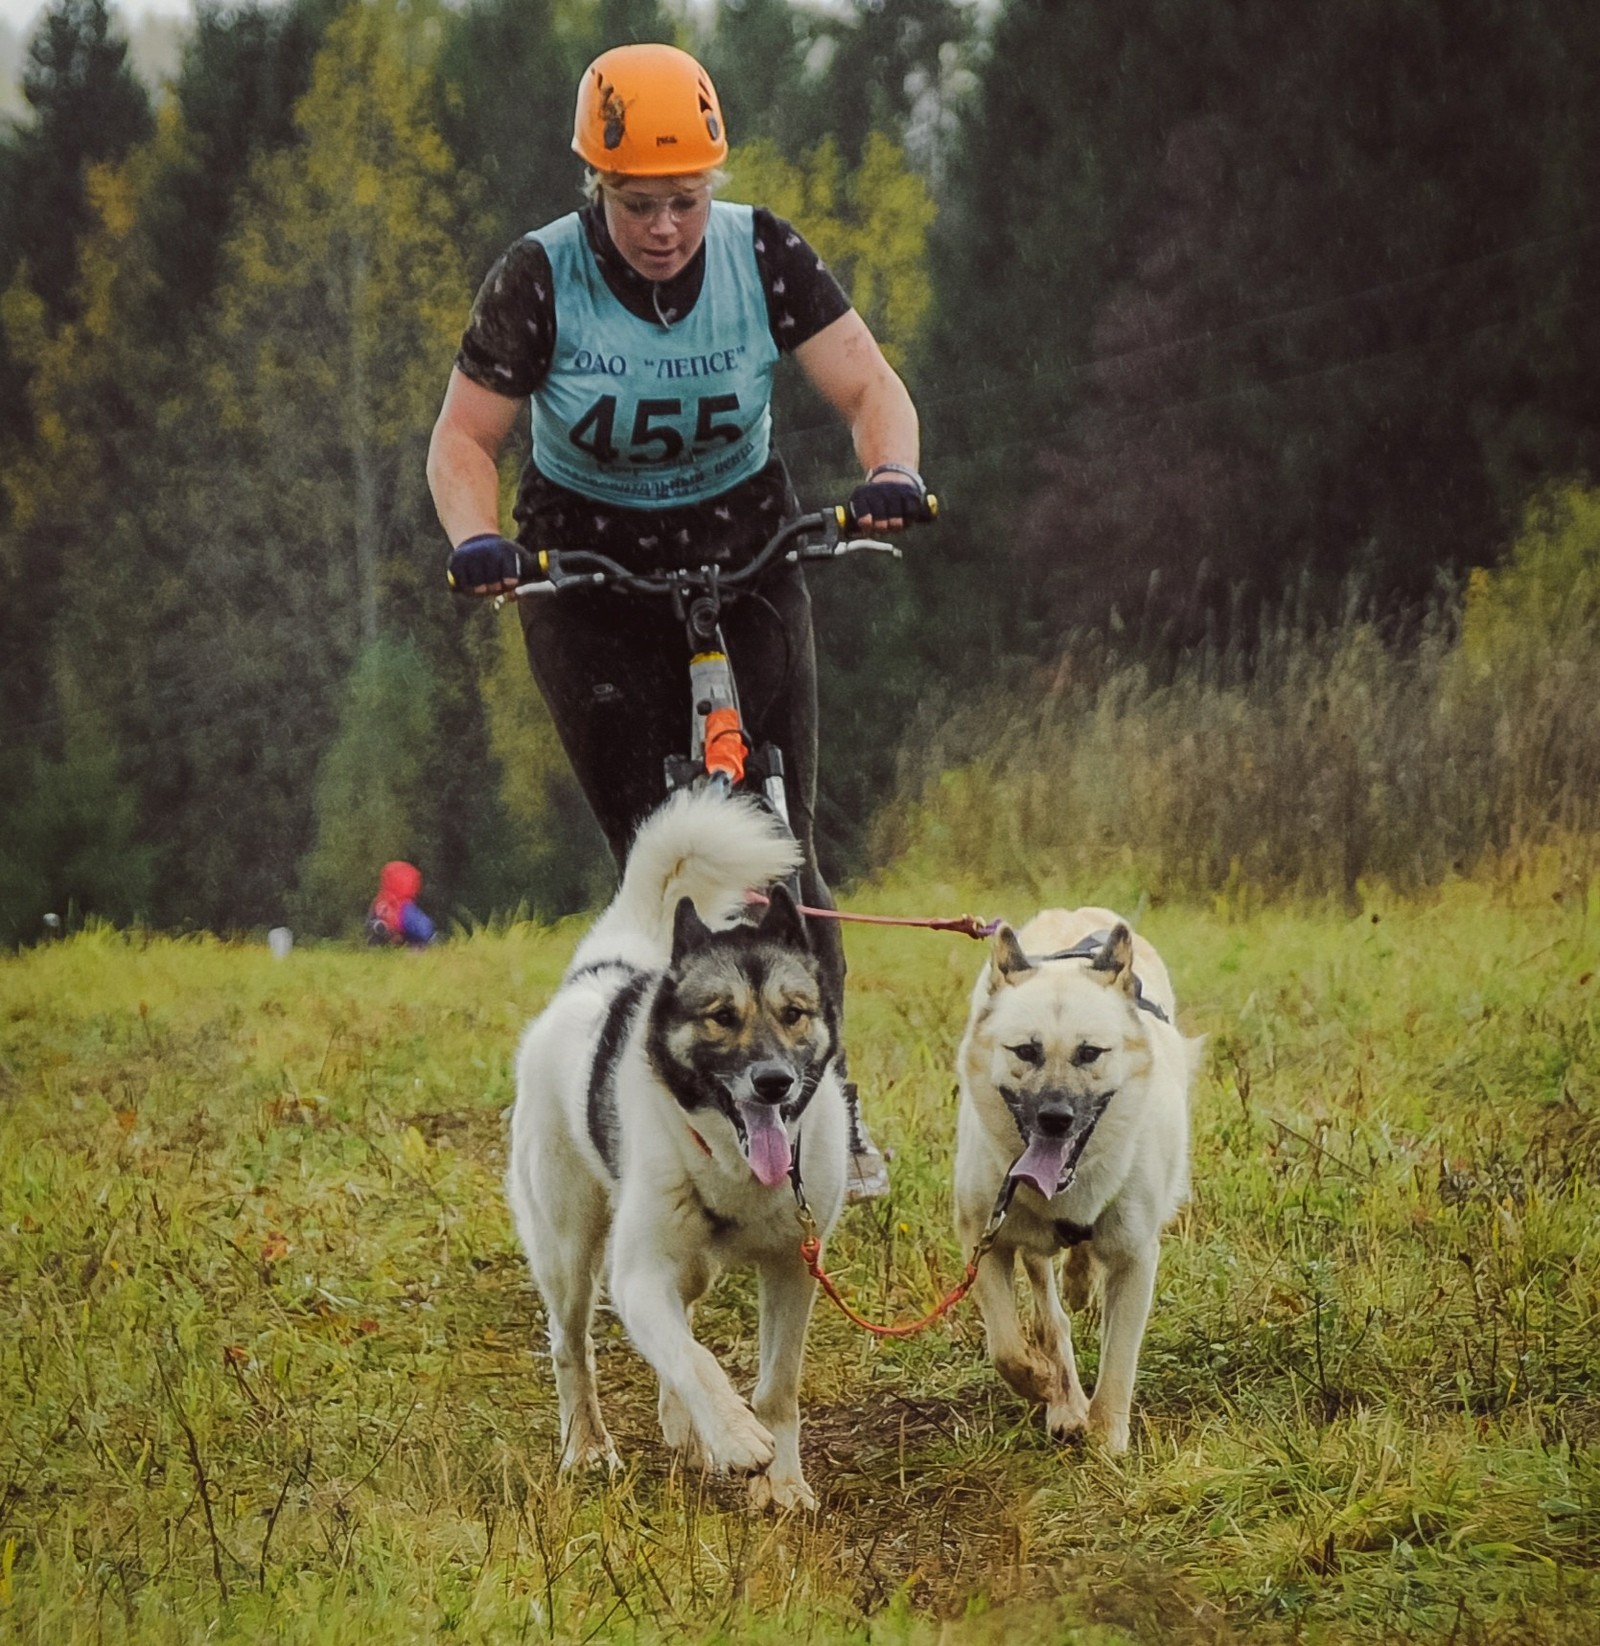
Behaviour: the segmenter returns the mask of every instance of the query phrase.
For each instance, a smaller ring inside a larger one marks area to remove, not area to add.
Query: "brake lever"
[[[491,609],[497,613],[508,601],[519,600],[525,597],[555,594],[562,588],[578,582],[596,582],[605,581],[602,573],[582,575],[567,575],[559,585],[547,579],[542,579],[518,585],[514,590],[494,596]]]
[[[841,539],[831,545],[823,546],[813,545],[789,550],[783,558],[790,563],[827,558],[836,558],[849,553],[868,550],[886,553],[895,558],[903,558],[903,551],[899,546],[879,540],[867,538]]]

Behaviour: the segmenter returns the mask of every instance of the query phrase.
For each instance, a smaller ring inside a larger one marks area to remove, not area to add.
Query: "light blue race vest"
[[[532,233],[548,255],[553,270],[556,341],[551,370],[532,396],[533,455],[539,471],[560,485],[603,502],[641,508],[658,508],[710,499],[758,473],[769,459],[772,372],[778,359],[753,246],[752,208],[713,201],[706,236],[706,266],[702,290],[691,312],[668,328],[632,315],[607,288],[576,212]]]

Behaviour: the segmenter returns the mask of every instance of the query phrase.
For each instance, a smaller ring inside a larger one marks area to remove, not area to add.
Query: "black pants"
[[[520,604],[530,665],[569,760],[620,870],[637,827],[666,798],[665,758],[689,753],[692,709],[688,678],[689,641],[668,599],[596,590],[526,598]],[[800,569],[787,566],[724,609],[721,626],[736,680],[745,730],[754,747],[771,741],[783,752],[791,826],[803,852],[800,881],[804,902],[821,908],[835,906],[817,867],[814,836],[817,772],[817,685],[810,598]],[[808,922],[827,1000],[842,1021],[845,962],[837,921]]]

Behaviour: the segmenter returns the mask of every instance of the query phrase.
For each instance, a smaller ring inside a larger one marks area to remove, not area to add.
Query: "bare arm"
[[[457,369],[452,369],[444,401],[432,433],[427,462],[427,476],[438,516],[453,547],[472,536],[499,533],[499,479],[496,459],[519,414],[520,402],[481,387]]]
[[[794,356],[813,385],[850,427],[856,454],[866,473],[880,464],[893,463],[917,470],[919,453],[919,431],[916,411],[905,385],[885,358],[861,316],[852,309],[795,349]],[[900,521],[874,521],[869,518],[859,523],[869,529],[898,528]]]

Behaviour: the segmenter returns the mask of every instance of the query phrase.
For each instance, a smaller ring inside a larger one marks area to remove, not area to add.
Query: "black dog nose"
[[[1065,1136],[1071,1128],[1074,1118],[1070,1110],[1059,1107],[1041,1108],[1035,1119],[1035,1129],[1046,1137],[1057,1138]]]
[[[788,1097],[795,1083],[793,1071],[782,1063],[769,1061],[756,1065],[751,1072],[751,1084],[758,1099],[769,1104],[780,1104]]]

